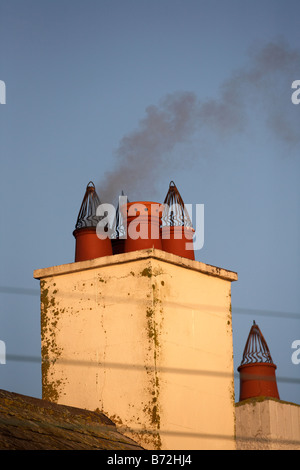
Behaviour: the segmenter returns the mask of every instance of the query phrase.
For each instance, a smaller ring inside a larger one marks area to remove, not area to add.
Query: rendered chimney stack
[[[150,249],[113,256],[100,257],[92,262],[72,263],[35,271],[35,278],[40,279],[41,303],[42,390],[44,399],[65,405],[101,411],[123,429],[125,435],[132,438],[144,448],[151,450],[235,449],[235,418],[231,309],[231,283],[237,280],[236,273],[195,261],[177,257],[161,250]]]
[[[187,249],[187,243],[191,244],[194,232],[190,218],[180,194],[174,182],[170,181],[169,189],[164,201],[164,205],[165,207],[162,218],[162,248],[163,250],[176,255],[194,260],[195,259],[194,250],[192,249]]]
[[[241,364],[238,368],[240,375],[240,401],[261,396],[270,397],[279,399],[279,395],[277,385],[275,372],[276,366],[273,362],[268,346],[258,326],[254,321],[249,334],[245,347]]]
[[[110,238],[101,239],[97,236],[96,227],[101,218],[96,215],[97,208],[101,203],[99,198],[96,192],[94,183],[90,181],[87,186],[85,194],[82,202],[73,234],[76,240],[75,257],[75,262],[88,260],[112,254],[112,247]]]

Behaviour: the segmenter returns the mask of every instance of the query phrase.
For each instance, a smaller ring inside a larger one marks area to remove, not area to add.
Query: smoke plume
[[[145,111],[145,116],[139,123],[137,129],[122,138],[116,152],[116,167],[106,174],[99,187],[101,202],[111,202],[116,199],[123,189],[130,199],[130,193],[143,195],[143,189],[149,185],[153,187],[159,175],[166,168],[166,160],[176,145],[186,142],[197,132],[207,132],[220,138],[227,138],[246,129],[249,121],[249,111],[264,119],[267,131],[272,131],[276,137],[289,144],[300,143],[300,135],[290,123],[286,113],[287,105],[291,110],[290,91],[291,84],[299,70],[300,54],[298,50],[293,50],[282,41],[269,42],[263,48],[251,50],[246,67],[234,72],[221,86],[216,96],[203,102],[192,92],[177,92],[167,95],[156,105],[149,106]],[[172,165],[176,167],[176,161],[172,160]]]

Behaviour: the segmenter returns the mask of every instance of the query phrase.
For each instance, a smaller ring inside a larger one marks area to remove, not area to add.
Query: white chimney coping
[[[79,271],[88,270],[100,267],[137,261],[145,259],[155,259],[180,266],[184,268],[200,272],[204,274],[220,278],[231,282],[239,280],[236,272],[230,271],[226,269],[214,266],[197,261],[191,260],[153,248],[154,249],[139,250],[139,251],[101,257],[90,260],[66,264],[45,268],[35,270],[33,276],[36,279],[43,279],[49,277],[71,273],[74,273]]]

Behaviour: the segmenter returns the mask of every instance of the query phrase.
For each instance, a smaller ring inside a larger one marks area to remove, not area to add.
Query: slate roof
[[[6,391],[0,389],[0,450],[144,450],[133,441],[120,433],[113,422],[101,413],[86,410],[68,406],[55,404],[44,400]]]

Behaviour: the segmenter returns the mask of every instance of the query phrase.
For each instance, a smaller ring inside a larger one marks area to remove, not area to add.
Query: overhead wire
[[[258,316],[267,316],[277,318],[290,318],[296,320],[300,320],[300,314],[292,312],[284,312],[268,310],[234,307],[232,310],[232,314]],[[20,295],[39,296],[41,292],[37,289],[12,286],[0,286],[0,293],[15,295],[13,294]],[[165,368],[165,371],[184,374],[210,375],[223,376],[228,374],[223,372],[193,369]],[[39,363],[44,362],[44,358],[38,357],[13,354],[9,354],[5,357],[10,361],[22,362]],[[136,368],[143,367],[145,366],[119,364],[117,363],[105,363],[105,367],[117,368]],[[276,381],[283,383],[300,384],[300,379],[289,377],[284,377],[278,376]],[[74,361],[68,360],[67,362],[77,363],[77,365],[87,365],[87,361],[78,360]],[[210,306],[204,305],[203,307],[215,310],[221,309],[220,306]],[[101,366],[101,363],[93,363],[93,365]],[[238,373],[234,373],[235,378],[239,377]],[[68,296],[72,296],[76,293],[68,293]]]

